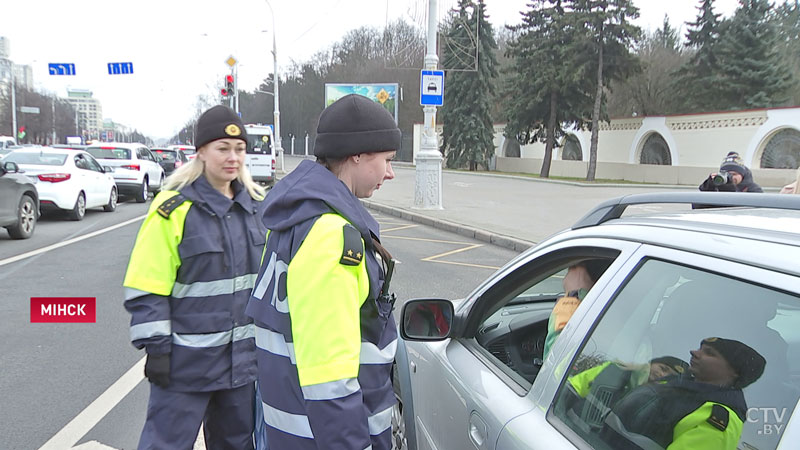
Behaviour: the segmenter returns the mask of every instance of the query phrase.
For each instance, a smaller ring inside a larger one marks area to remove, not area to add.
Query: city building
[[[100,101],[92,97],[93,93],[89,90],[77,89],[67,89],[67,101],[75,108],[78,115],[79,128],[83,130],[83,134],[89,139],[98,139],[101,132],[104,128],[102,108]]]

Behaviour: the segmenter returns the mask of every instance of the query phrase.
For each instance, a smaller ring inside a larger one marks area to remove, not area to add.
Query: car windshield
[[[52,153],[40,152],[36,153],[22,152],[13,152],[4,157],[4,162],[14,162],[18,164],[60,166],[64,164],[68,155],[59,153]]]
[[[160,149],[156,149],[152,151],[159,155],[162,159],[166,160],[171,161],[176,159],[176,151],[172,150]]]
[[[131,159],[131,151],[127,149],[115,147],[91,147],[86,150],[93,156],[98,159],[118,159],[122,160]]]
[[[271,140],[269,135],[255,135],[251,134],[247,136],[247,154],[253,154],[270,153],[270,142]]]

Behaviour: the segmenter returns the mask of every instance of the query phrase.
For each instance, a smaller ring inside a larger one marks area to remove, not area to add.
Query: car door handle
[[[470,414],[469,432],[469,436],[474,445],[479,449],[483,448],[483,445],[487,437],[486,425],[482,418],[474,411]]]

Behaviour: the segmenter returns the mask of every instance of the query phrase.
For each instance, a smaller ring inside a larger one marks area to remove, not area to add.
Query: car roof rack
[[[620,218],[628,206],[650,204],[701,204],[705,207],[746,207],[800,210],[800,195],[750,193],[732,192],[659,192],[651,193],[632,194],[605,201],[596,207],[573,225],[571,229],[576,229],[599,225],[607,221]]]

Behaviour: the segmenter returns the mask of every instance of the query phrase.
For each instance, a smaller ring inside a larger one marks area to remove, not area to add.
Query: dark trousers
[[[196,439],[202,422],[207,450],[253,450],[254,411],[255,391],[253,382],[244,386],[234,389],[206,392],[172,392],[150,383],[151,388],[146,421],[138,446],[138,450],[191,450]]]

